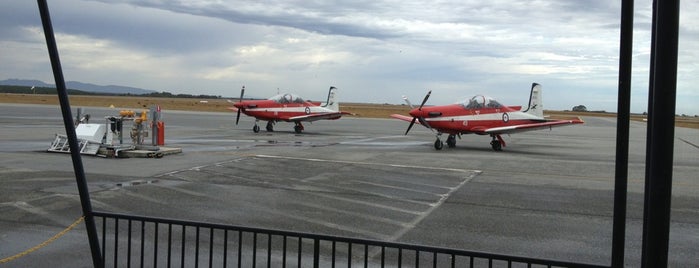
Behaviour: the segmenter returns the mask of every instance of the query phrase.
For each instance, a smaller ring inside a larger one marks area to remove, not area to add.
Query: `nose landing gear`
[[[444,144],[439,138],[438,136],[434,144],[434,148],[437,150],[441,150],[443,148]]]
[[[260,129],[259,125],[258,124],[259,120],[256,120],[254,125],[252,129],[254,133],[259,133]]]
[[[455,148],[456,146],[456,135],[454,134],[449,134],[447,139],[446,142],[448,148]],[[443,149],[444,145],[440,138],[441,134],[440,132],[437,136],[436,140],[434,144],[434,148],[437,150],[439,150]]]

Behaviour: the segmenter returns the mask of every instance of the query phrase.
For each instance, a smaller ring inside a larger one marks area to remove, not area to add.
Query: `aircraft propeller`
[[[405,133],[406,136],[414,124],[416,120],[419,120],[420,123],[427,127],[431,129],[430,127],[424,119],[425,118],[414,116]],[[420,111],[426,102],[429,98],[431,94],[431,89],[424,98],[421,104],[418,109]],[[404,98],[408,105],[412,107],[411,103],[406,99],[408,98]]]
[[[237,125],[239,121],[241,114],[241,109],[244,109],[241,107],[237,109],[236,125]],[[239,102],[243,102],[242,101],[244,94],[245,87],[243,86],[241,90],[240,99],[239,97]]]

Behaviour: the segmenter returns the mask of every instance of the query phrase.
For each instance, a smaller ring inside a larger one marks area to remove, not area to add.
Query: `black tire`
[[[260,129],[261,128],[257,125],[256,124],[253,128],[253,132],[255,133],[259,133]]]
[[[437,139],[434,144],[434,148],[437,150],[441,150],[443,148],[444,144],[441,140]]]
[[[454,135],[450,135],[447,139],[446,143],[449,148],[455,148],[456,146],[456,137]]]
[[[502,146],[500,142],[496,140],[497,141],[492,141],[491,143],[493,150],[498,151],[502,151]]]
[[[302,127],[297,125],[298,126],[294,126],[294,129],[295,133],[299,134],[302,133]]]

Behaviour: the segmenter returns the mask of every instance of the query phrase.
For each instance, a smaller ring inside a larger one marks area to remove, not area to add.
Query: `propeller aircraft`
[[[302,122],[311,122],[319,120],[333,120],[338,119],[343,115],[351,113],[339,111],[339,105],[336,94],[337,88],[330,87],[326,103],[314,102],[308,101],[294,94],[288,93],[275,95],[265,100],[249,100],[243,101],[245,86],[242,86],[239,102],[231,102],[235,105],[229,109],[237,111],[236,126],[240,120],[241,112],[256,119],[252,130],[257,134],[260,130],[258,123],[260,120],[267,121],[266,130],[270,132],[274,131],[274,124],[279,121],[293,122],[295,125],[293,130],[297,133],[301,133],[304,129]]]
[[[405,134],[406,136],[416,122],[438,133],[434,145],[435,150],[441,150],[444,144],[440,138],[443,132],[448,134],[446,141],[448,148],[456,147],[456,137],[461,138],[462,134],[490,135],[492,139],[490,143],[494,151],[501,151],[506,145],[501,135],[575,124],[585,123],[579,118],[572,120],[546,120],[543,115],[542,94],[541,85],[533,82],[530,95],[529,106],[523,110],[521,106],[506,106],[489,97],[478,95],[456,104],[424,107],[432,91],[429,91],[418,108],[414,108],[405,96],[404,99],[412,109],[408,116],[393,113],[391,117],[410,122]]]

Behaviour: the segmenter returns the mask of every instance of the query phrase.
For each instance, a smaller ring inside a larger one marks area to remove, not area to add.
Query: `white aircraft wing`
[[[509,126],[489,128],[483,130],[484,133],[491,134],[505,134],[522,132],[549,128],[567,125],[574,124],[581,124],[585,122],[579,118],[572,120],[552,120],[535,123],[515,125]]]
[[[346,114],[351,114],[347,112],[329,112],[327,113],[321,113],[305,115],[300,116],[296,116],[288,118],[289,121],[293,121],[310,122],[319,120],[332,119],[337,119]]]

